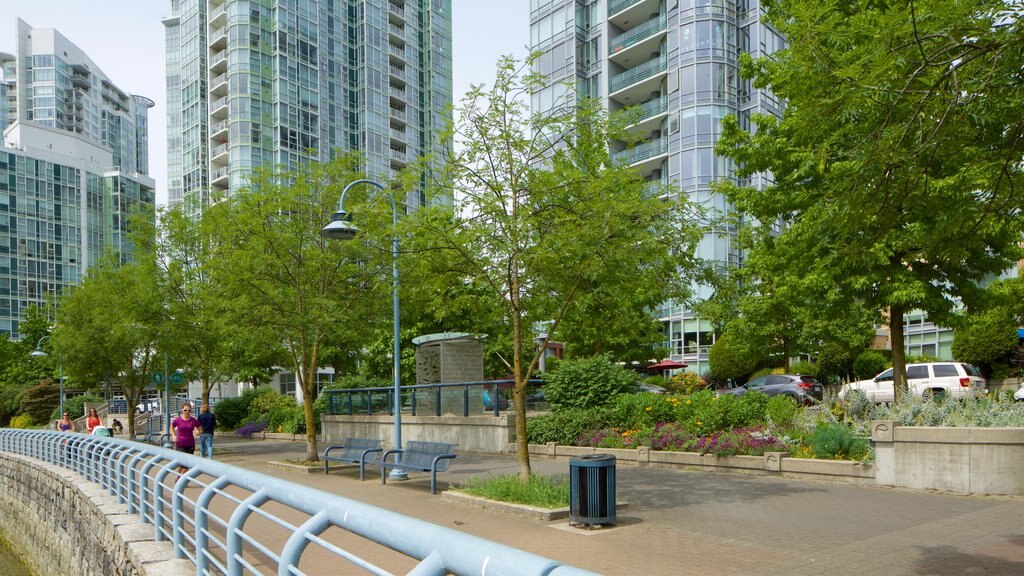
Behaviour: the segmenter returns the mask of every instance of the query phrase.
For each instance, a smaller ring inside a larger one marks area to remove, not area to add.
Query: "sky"
[[[156,183],[158,205],[166,203],[166,132],[164,30],[161,20],[171,12],[170,0],[0,0],[0,52],[14,53],[17,17],[35,28],[53,28],[85,52],[112,82],[126,92],[147,97],[157,103],[150,111],[150,150],[149,173]],[[529,0],[453,0],[453,95],[456,103],[472,84],[489,83],[493,80],[496,62],[503,54],[526,56],[529,39]]]

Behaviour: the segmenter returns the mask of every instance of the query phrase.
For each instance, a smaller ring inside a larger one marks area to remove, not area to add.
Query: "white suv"
[[[977,368],[967,363],[955,362],[936,362],[930,363],[907,364],[908,391],[915,396],[929,396],[936,397],[946,395],[956,399],[968,397],[979,397],[987,394],[985,382]],[[844,384],[839,393],[839,397],[842,401],[855,391],[862,393],[870,400],[877,403],[894,401],[893,380],[893,369],[891,368],[871,379]]]

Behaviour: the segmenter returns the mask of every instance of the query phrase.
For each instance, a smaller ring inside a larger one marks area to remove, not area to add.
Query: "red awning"
[[[664,359],[657,363],[647,367],[646,371],[658,371],[662,370],[679,369],[689,366],[685,363],[669,359]]]

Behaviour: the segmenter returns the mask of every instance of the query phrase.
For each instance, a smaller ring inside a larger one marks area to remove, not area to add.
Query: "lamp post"
[[[398,260],[399,253],[398,222],[398,212],[393,195],[386,195],[390,202],[393,218],[392,255],[393,343],[394,449],[402,449],[401,436],[400,351],[400,329],[399,314],[400,310]],[[386,190],[384,185],[369,179],[359,179],[350,183],[343,189],[339,202],[339,209],[332,217],[331,221],[320,230],[321,236],[328,239],[351,240],[358,234],[359,230],[351,221],[349,214],[344,209],[344,201],[349,190],[354,186],[360,184],[369,184],[382,191]],[[388,476],[395,480],[407,480],[407,475],[403,469],[395,467]],[[396,462],[400,462],[400,454],[396,454]]]
[[[63,416],[64,408],[64,388],[62,370],[62,361],[59,355],[58,357],[59,379],[59,396],[60,412]],[[47,357],[48,355],[41,347],[44,340],[50,338],[50,335],[45,335],[40,338],[35,349],[30,354],[31,357]]]

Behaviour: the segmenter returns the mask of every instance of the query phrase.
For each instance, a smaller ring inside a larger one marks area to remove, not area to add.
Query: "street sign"
[[[175,384],[179,384],[183,383],[184,379],[183,373],[179,371],[174,371],[176,372],[171,373],[170,378],[171,383]]]
[[[154,372],[151,377],[151,381],[155,384],[159,384],[163,383],[163,381],[164,377],[162,372]]]

